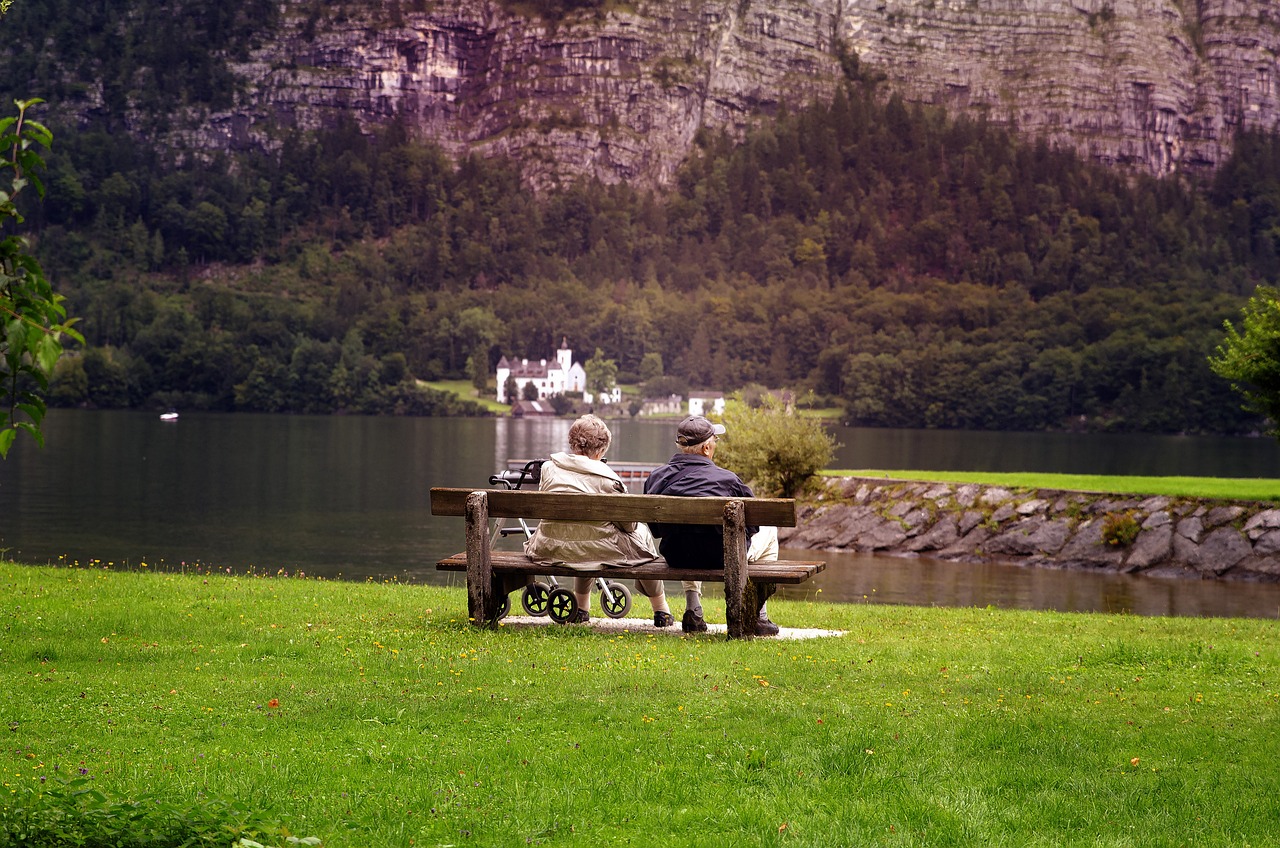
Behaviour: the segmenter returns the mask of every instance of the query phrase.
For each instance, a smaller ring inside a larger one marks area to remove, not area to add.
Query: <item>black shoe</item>
[[[582,624],[589,623],[590,619],[590,615],[588,611],[581,608],[577,608],[569,616],[565,623],[568,624]]]
[[[674,625],[675,620],[673,616],[670,612],[654,611],[654,626],[657,628],[665,628]]]
[[[684,633],[706,632],[708,627],[700,611],[685,610],[682,620],[682,629]]]
[[[759,617],[756,624],[756,634],[762,636],[770,636],[777,635],[780,629],[778,625],[770,620],[763,612]]]

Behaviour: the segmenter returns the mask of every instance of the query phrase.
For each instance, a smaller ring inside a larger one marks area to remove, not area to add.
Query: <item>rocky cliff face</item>
[[[347,114],[366,124],[397,116],[451,152],[509,153],[519,158],[530,178],[542,186],[581,174],[657,185],[668,181],[702,127],[742,129],[758,116],[830,93],[841,76],[840,47],[857,56],[862,73],[883,76],[885,89],[900,91],[907,99],[978,113],[1103,161],[1159,174],[1211,169],[1228,155],[1233,132],[1242,125],[1274,127],[1277,120],[1276,55],[1280,45],[1280,0],[772,0],[705,0],[643,1],[602,12],[582,12],[556,23],[516,15],[491,0],[398,0],[331,7],[302,0],[282,0],[285,21],[278,37],[232,68],[246,83],[236,108],[203,117],[183,140],[203,149],[269,143],[273,126],[317,127]]]

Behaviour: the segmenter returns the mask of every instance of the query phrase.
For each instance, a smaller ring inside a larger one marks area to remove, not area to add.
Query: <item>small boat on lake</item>
[[[179,417],[179,413],[173,409],[159,415],[162,421],[177,421]]]

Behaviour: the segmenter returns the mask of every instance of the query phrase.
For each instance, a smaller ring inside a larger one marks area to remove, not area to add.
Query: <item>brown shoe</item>
[[[657,628],[664,628],[673,626],[675,622],[674,616],[669,612],[655,611],[654,616],[654,626]]]

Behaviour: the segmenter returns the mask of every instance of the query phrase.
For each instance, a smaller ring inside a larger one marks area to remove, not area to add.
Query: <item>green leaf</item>
[[[27,350],[27,328],[25,323],[20,319],[16,318],[7,322],[5,333],[6,344],[10,352],[20,352]]]
[[[12,428],[0,430],[0,458],[7,458],[7,454],[17,435],[17,430]]]
[[[52,144],[53,134],[47,127],[40,123],[29,119],[24,122],[24,130],[29,136],[46,148],[50,148]]]
[[[47,411],[43,403],[36,404],[30,403],[18,404],[17,408],[26,413],[36,426],[40,425]]]
[[[47,374],[52,374],[58,360],[62,353],[62,347],[54,333],[44,334],[38,345],[36,356],[39,368]]]
[[[37,426],[29,422],[21,421],[14,424],[14,428],[20,428],[30,433],[37,443],[39,447],[44,448],[44,437],[41,429]],[[12,432],[16,433],[16,429]]]

